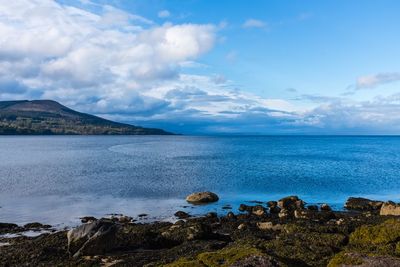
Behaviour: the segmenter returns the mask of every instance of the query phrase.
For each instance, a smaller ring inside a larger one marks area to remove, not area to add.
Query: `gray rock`
[[[68,251],[72,257],[78,257],[82,255],[89,256],[98,255],[103,254],[113,249],[117,245],[117,241],[116,234],[118,227],[118,225],[109,220],[104,219],[100,219],[80,226],[70,230],[67,234],[68,244]]]

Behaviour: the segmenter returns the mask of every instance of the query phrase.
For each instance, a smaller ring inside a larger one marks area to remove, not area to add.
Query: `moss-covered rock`
[[[349,248],[354,251],[363,252],[375,253],[379,255],[400,255],[400,245],[398,244],[400,240],[400,220],[396,219],[390,219],[378,225],[373,226],[369,225],[362,226],[358,228],[352,233],[350,237]]]
[[[239,261],[247,258],[251,256],[261,256],[262,252],[256,248],[248,247],[243,247],[239,246],[239,247],[234,246],[226,248],[213,252],[207,252],[199,254],[197,257],[198,260],[207,266],[213,267],[216,266],[229,266]]]
[[[345,265],[360,265],[364,262],[363,261],[359,256],[346,252],[341,252],[337,254],[329,261],[328,267],[333,267]]]
[[[267,259],[269,259],[268,255],[263,254],[261,250],[253,247],[234,244],[230,246],[213,252],[205,252],[201,253],[191,260],[186,258],[182,258],[172,263],[166,265],[164,266],[171,267],[201,267],[208,266],[206,267],[226,266],[230,266],[234,264],[239,263],[248,259],[252,258],[255,260],[260,260],[260,257]]]

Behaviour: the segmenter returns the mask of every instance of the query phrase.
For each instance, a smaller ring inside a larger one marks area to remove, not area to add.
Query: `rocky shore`
[[[349,198],[344,205],[346,211],[334,211],[327,204],[309,205],[297,196],[290,196],[276,201],[258,201],[251,205],[242,204],[237,212],[230,211],[222,216],[212,212],[199,217],[194,217],[183,211],[177,211],[175,215],[179,220],[174,223],[164,222],[140,223],[127,216],[119,215],[98,219],[91,217],[82,218],[82,225],[69,230],[54,230],[48,225],[33,223],[22,226],[6,223],[0,223],[0,266],[183,266],[192,267],[203,266],[400,266],[400,209],[400,205],[393,202],[376,201],[362,198]],[[187,201],[195,205],[218,201],[218,196],[210,192],[202,192],[188,196]],[[46,231],[36,237],[18,236],[13,234],[29,231]]]

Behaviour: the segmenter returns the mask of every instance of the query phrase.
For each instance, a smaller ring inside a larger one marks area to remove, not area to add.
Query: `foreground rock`
[[[219,200],[219,198],[215,193],[207,191],[208,192],[200,192],[194,193],[186,197],[186,201],[190,203],[197,204],[208,203],[215,202]]]
[[[117,230],[118,226],[110,220],[106,220],[97,220],[80,226],[76,228],[71,230],[67,233],[68,245],[68,251],[72,257],[77,257],[83,255],[96,255],[103,254],[110,251],[117,246],[116,235]]]
[[[349,210],[366,211],[376,211],[380,209],[383,203],[382,201],[376,201],[364,198],[356,197],[350,197],[346,202],[344,207]]]
[[[365,211],[357,212],[332,211],[328,208],[304,208],[304,202],[299,197],[282,198],[279,202],[272,201],[267,204],[269,209],[260,202],[252,206],[241,205],[243,211],[235,214],[231,211],[223,217],[213,212],[201,217],[189,217],[174,223],[164,222],[140,223],[140,221],[133,222],[130,217],[122,216],[96,220],[91,218],[73,230],[41,235],[37,237],[0,238],[0,243],[9,243],[0,247],[0,266],[160,266],[180,267],[249,266],[328,266],[352,266],[356,264],[363,266],[399,266],[400,244],[400,218],[381,216],[376,212]],[[11,224],[3,224],[3,229],[18,229],[23,227]],[[177,213],[185,217],[187,213]]]
[[[380,210],[380,215],[385,216],[389,215],[396,216],[400,216],[400,205],[390,201],[391,202],[385,202],[382,206]]]

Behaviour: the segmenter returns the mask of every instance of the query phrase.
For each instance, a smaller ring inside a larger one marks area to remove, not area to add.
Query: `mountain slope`
[[[59,134],[82,135],[99,135],[103,134],[108,135],[163,135],[172,134],[160,129],[144,128],[127,124],[119,123],[88,114],[78,112],[68,108],[55,101],[49,100],[35,100],[31,101],[25,100],[19,101],[0,101],[0,134],[42,134],[55,135]]]

